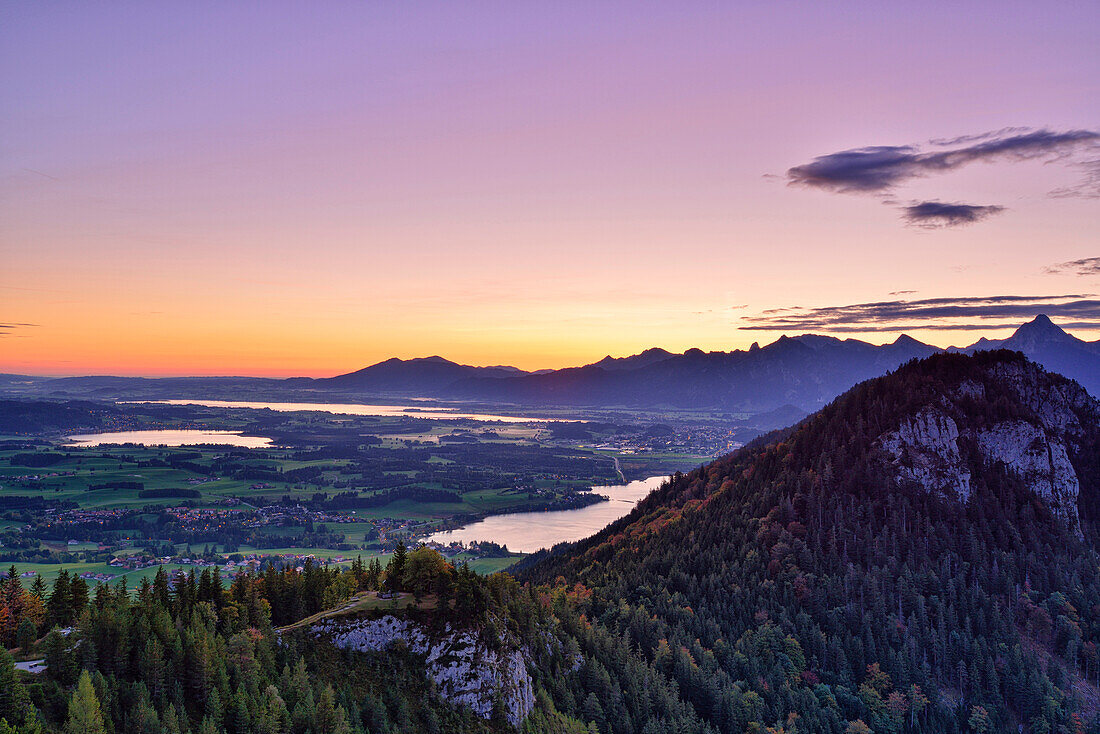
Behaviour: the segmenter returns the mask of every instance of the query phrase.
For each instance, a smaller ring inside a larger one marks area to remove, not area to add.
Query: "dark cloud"
[[[918,150],[909,146],[877,146],[849,150],[818,157],[811,163],[788,169],[788,183],[820,188],[841,192],[881,192],[887,190],[900,181],[919,174]]]
[[[957,322],[948,324],[944,323],[915,322],[876,326],[833,326],[826,330],[831,333],[896,333],[920,330],[931,331],[992,331],[1018,327],[1023,320],[1018,320],[1013,322],[1003,323]],[[1100,324],[1095,321],[1076,321],[1068,322],[1060,320],[1058,324],[1062,329],[1096,329]],[[752,326],[754,327],[739,327],[743,330],[770,331],[787,331],[769,327]]]
[[[948,330],[967,329],[1000,329],[1044,313],[1050,316],[1076,320],[1076,326],[1100,326],[1100,301],[1092,294],[1070,294],[1051,296],[1001,296],[896,300],[816,308],[795,307],[769,310],[743,320],[742,330],[778,331],[793,331],[815,329],[838,332],[866,332],[920,329]]]
[[[926,201],[902,207],[903,217],[907,222],[916,226],[931,228],[938,228],[958,226],[974,223],[1004,211],[1004,207],[995,205],[973,205],[932,201]]]
[[[36,324],[24,323],[13,323],[0,323],[0,337],[11,336],[11,332],[17,328],[32,327],[36,326]]]
[[[1049,274],[1058,274],[1067,273],[1082,276],[1087,276],[1100,275],[1100,257],[1093,257],[1059,263],[1045,268],[1045,272]]]
[[[1072,130],[1061,132],[1046,130],[1022,130],[1017,128],[933,143],[936,149],[925,151],[916,146],[877,146],[852,149],[818,157],[808,164],[792,167],[787,174],[789,183],[845,193],[886,193],[896,185],[909,179],[930,174],[947,172],[977,161],[1020,160],[1064,157],[1079,148],[1100,144],[1100,132],[1089,130]]]

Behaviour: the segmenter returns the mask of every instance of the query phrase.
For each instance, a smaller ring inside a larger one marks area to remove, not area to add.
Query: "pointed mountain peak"
[[[893,345],[898,346],[904,346],[923,345],[923,343],[908,335],[903,333],[893,342]]]
[[[1020,337],[1045,340],[1076,339],[1068,334],[1061,328],[1052,322],[1046,314],[1039,314],[1031,321],[1020,326],[1010,338],[1012,340]]]
[[[1034,331],[1039,331],[1055,333],[1065,333],[1062,329],[1052,322],[1050,318],[1045,314],[1039,314],[1031,321],[1022,325],[1017,331],[1025,330]]]

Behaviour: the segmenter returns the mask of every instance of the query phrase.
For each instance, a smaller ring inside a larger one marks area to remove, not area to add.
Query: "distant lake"
[[[609,498],[609,502],[603,502],[578,509],[542,512],[530,512],[491,516],[460,529],[435,533],[426,539],[444,544],[452,542],[490,541],[505,545],[512,551],[531,553],[544,548],[549,548],[558,543],[577,541],[596,533],[612,522],[628,514],[638,502],[663,483],[668,476],[656,476],[622,485],[593,487],[593,491]]]
[[[402,405],[382,405],[326,403],[268,402],[206,400],[174,399],[172,400],[123,401],[128,404],[137,403],[150,403],[176,405],[191,405],[208,407],[259,409],[267,409],[280,412],[309,411],[325,412],[340,415],[392,417],[408,417],[430,419],[466,419],[487,422],[524,423],[551,420],[567,422],[574,422],[567,419],[509,416],[479,413],[469,413],[444,409],[426,409],[414,406]]]
[[[244,436],[237,432],[212,430],[139,430],[76,435],[69,436],[69,446],[92,447],[110,444],[123,444],[130,443],[148,446],[166,446],[173,447],[202,444],[212,444],[251,448],[260,448],[270,446],[272,442],[268,437]]]

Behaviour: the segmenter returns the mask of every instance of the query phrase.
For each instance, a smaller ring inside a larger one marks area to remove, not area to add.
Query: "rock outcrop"
[[[313,634],[328,639],[339,648],[363,651],[379,651],[401,642],[411,651],[424,657],[428,676],[435,682],[442,697],[451,703],[469,708],[483,718],[491,718],[495,701],[499,699],[503,705],[506,719],[518,729],[534,706],[534,693],[527,667],[527,652],[518,648],[495,650],[488,647],[471,632],[446,629],[442,634],[430,635],[427,630],[412,622],[393,616],[386,616],[379,619],[354,621],[326,620],[311,627]]]
[[[880,445],[893,459],[899,480],[914,482],[930,490],[951,490],[964,501],[969,498],[971,490],[971,473],[963,460],[958,444],[960,433],[954,420],[941,411],[926,409],[903,423],[897,431],[884,435],[880,440]]]
[[[902,421],[898,428],[879,437],[877,445],[883,451],[897,482],[918,485],[929,491],[943,493],[966,502],[972,494],[972,472],[999,465],[1025,483],[1078,535],[1082,534],[1079,504],[1081,485],[1072,457],[1080,451],[1079,441],[1084,432],[1084,423],[1096,424],[1096,402],[1076,384],[1051,377],[1035,365],[1015,362],[990,365],[983,384],[970,379],[959,383],[951,393]],[[993,409],[975,414],[974,403],[991,404],[990,392],[1011,397],[1013,403],[1026,409],[1007,414]]]

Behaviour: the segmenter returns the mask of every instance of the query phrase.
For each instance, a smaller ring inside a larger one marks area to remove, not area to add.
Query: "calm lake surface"
[[[399,416],[432,419],[467,419],[486,422],[523,423],[550,420],[572,422],[567,419],[508,416],[501,415],[461,412],[457,410],[439,409],[427,409],[406,405],[381,405],[326,403],[266,402],[174,399],[172,400],[138,401],[125,401],[131,403],[154,403],[174,405],[191,405],[208,407],[264,409],[281,412],[306,411],[315,411],[341,415],[395,417]]]
[[[594,534],[610,523],[628,514],[640,500],[662,484],[668,477],[662,475],[621,485],[594,487],[593,491],[609,498],[609,502],[603,502],[578,509],[543,512],[531,512],[492,516],[457,530],[439,532],[430,536],[428,540],[446,544],[455,541],[490,541],[505,545],[512,551],[530,553],[563,542],[577,541]]]
[[[75,435],[69,436],[69,446],[93,447],[108,444],[120,444],[131,443],[149,446],[166,446],[173,447],[202,444],[213,444],[252,448],[261,448],[271,445],[271,439],[253,436],[244,436],[237,432],[210,430],[141,430]]]

